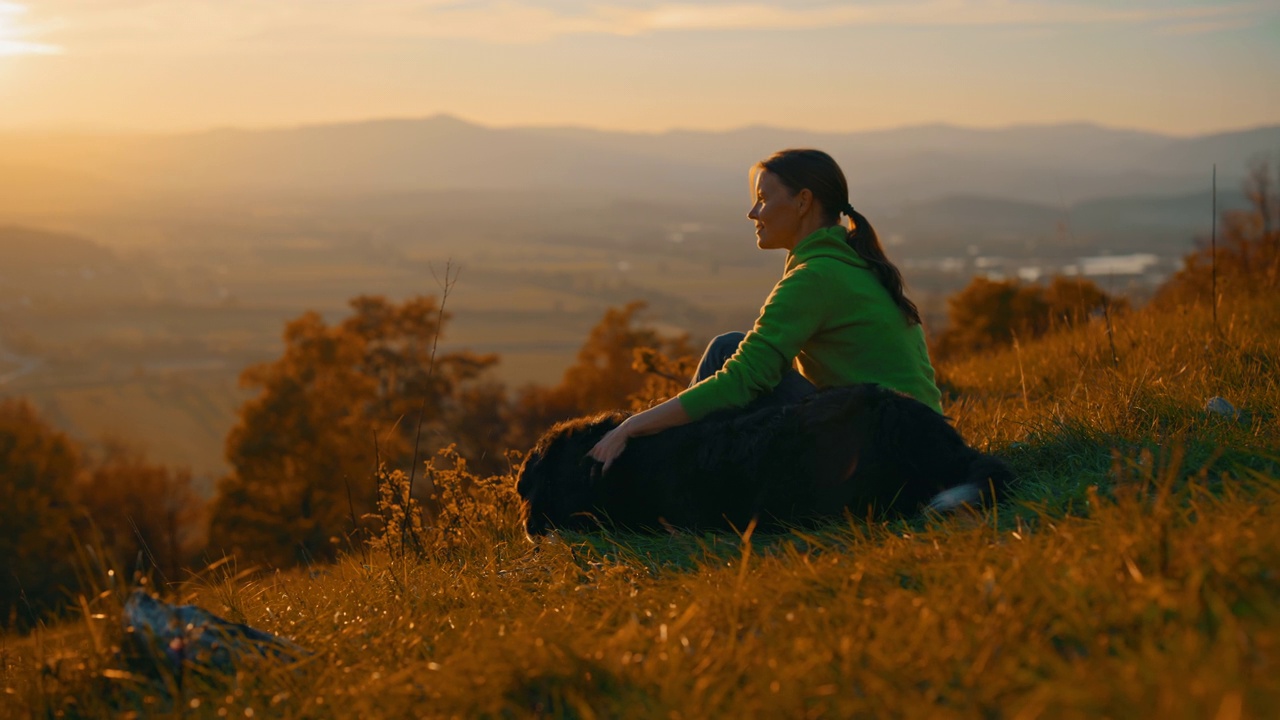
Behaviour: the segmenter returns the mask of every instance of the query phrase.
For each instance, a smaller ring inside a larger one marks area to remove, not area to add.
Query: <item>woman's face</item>
[[[755,181],[755,202],[747,215],[755,224],[758,247],[762,249],[793,249],[798,239],[804,191],[793,195],[776,175],[763,169],[757,175]]]

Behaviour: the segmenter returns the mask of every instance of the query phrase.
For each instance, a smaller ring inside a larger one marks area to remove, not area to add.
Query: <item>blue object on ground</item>
[[[228,673],[233,672],[240,661],[249,657],[270,658],[286,662],[294,662],[310,655],[309,651],[286,639],[243,624],[228,621],[193,605],[176,606],[156,599],[142,590],[135,590],[125,603],[122,618],[126,634],[144,652],[176,673],[181,673],[185,664]]]

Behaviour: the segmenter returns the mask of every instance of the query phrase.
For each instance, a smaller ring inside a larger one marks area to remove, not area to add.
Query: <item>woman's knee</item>
[[[746,334],[739,332],[729,332],[716,337],[709,342],[690,385],[691,386],[715,374],[736,351]]]
[[[723,353],[727,350],[727,355],[732,355],[745,337],[745,333],[736,331],[732,331],[720,335],[711,340],[708,346],[708,351],[714,351],[718,354]]]

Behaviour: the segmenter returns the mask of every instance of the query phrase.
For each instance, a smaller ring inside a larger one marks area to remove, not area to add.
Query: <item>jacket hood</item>
[[[788,272],[798,265],[816,258],[831,258],[859,268],[869,268],[868,263],[857,254],[847,242],[847,230],[842,226],[836,225],[822,228],[812,233],[797,243],[795,248],[789,252],[785,267]]]

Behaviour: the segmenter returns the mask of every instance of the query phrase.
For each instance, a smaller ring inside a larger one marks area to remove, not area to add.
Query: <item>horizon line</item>
[[[987,132],[999,132],[1013,130],[1076,127],[1087,127],[1110,131],[1139,133],[1173,139],[1188,139],[1280,127],[1280,120],[1257,124],[1186,133],[1179,133],[1133,126],[1112,125],[1102,122],[1082,119],[1053,122],[1017,122],[988,125],[972,125],[942,121],[923,122],[845,130],[824,130],[757,123],[715,128],[701,128],[675,125],[657,130],[640,130],[560,123],[536,123],[514,124],[488,123],[443,111],[421,115],[394,115],[344,119],[285,122],[274,124],[216,124],[199,127],[160,129],[69,123],[40,126],[24,125],[8,127],[0,126],[0,134],[13,135],[151,136],[156,137],[196,136],[218,133],[264,133],[347,126],[438,121],[450,121],[484,130],[509,130],[574,131],[652,137],[685,133],[719,135],[753,131],[791,132],[830,136],[854,135],[934,128]]]

